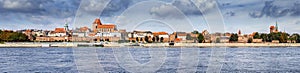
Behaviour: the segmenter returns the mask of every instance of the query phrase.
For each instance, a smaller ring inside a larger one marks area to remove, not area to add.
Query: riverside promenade
[[[169,43],[149,43],[145,44],[139,44],[134,46],[149,47],[300,47],[300,43],[176,43],[173,45],[169,45]],[[17,43],[10,43],[0,44],[0,47],[4,48],[15,47],[95,47],[95,45],[103,45],[100,47],[129,47],[137,43],[81,43],[65,42],[47,43],[32,43],[22,42],[24,43],[19,42]]]

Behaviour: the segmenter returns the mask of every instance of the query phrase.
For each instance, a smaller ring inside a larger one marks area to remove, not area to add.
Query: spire
[[[240,36],[241,34],[241,30],[239,28],[238,33]]]
[[[276,28],[275,26],[276,29],[274,30],[278,31],[278,24],[276,20]]]
[[[68,23],[69,22],[65,21],[65,26],[64,26],[66,31],[70,30],[68,29],[69,25],[68,27]]]

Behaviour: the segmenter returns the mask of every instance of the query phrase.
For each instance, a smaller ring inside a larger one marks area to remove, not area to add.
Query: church
[[[95,21],[93,23],[93,27],[92,25],[93,31],[94,33],[101,32],[116,32],[117,30],[116,26],[113,24],[102,24],[101,20],[99,18],[95,19]]]
[[[275,33],[279,32],[278,28],[278,24],[276,20],[276,26],[270,26],[270,33]]]

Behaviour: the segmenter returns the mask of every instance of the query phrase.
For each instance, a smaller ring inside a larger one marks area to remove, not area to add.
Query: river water
[[[217,48],[0,48],[0,72],[17,73],[39,72],[62,73],[60,72],[67,73],[90,72],[111,73],[130,73],[144,71],[159,73],[170,73],[186,71],[189,72],[203,73],[208,71],[210,61],[213,55],[212,53],[213,49],[219,49]],[[220,64],[220,73],[245,72],[285,72],[300,73],[300,47],[244,47],[242,48],[226,48],[222,58],[219,62]],[[86,65],[87,66],[98,65],[99,68],[94,70],[84,69],[83,65],[96,60],[97,63]],[[86,50],[92,50],[85,53],[77,53]],[[190,62],[194,65],[190,65],[184,63],[189,63]],[[93,50],[94,52],[96,56],[93,56]],[[83,54],[85,58],[79,58],[83,56]],[[79,60],[84,59],[86,60]]]

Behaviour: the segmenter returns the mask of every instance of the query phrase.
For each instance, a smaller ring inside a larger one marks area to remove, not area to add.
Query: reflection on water
[[[222,73],[233,72],[300,72],[300,48],[296,47],[289,47],[287,48],[227,48],[225,55],[225,60],[222,67],[221,71]],[[76,65],[74,61],[73,48],[0,48],[0,72],[7,72],[11,73],[22,72],[22,73],[27,72],[59,72],[76,73],[77,69]],[[211,48],[186,48],[182,49],[178,48],[166,48],[167,53],[166,54],[166,58],[161,66],[154,72],[161,73],[171,73],[176,72],[180,69],[179,65],[181,60],[181,56],[182,50],[191,50],[198,51],[199,55],[196,57],[190,57],[193,58],[197,58],[199,62],[195,68],[197,73],[201,73],[206,71],[208,67],[209,61],[211,54]],[[108,72],[119,73],[119,72],[126,73],[130,73],[118,63],[118,60],[114,54],[113,48],[97,48],[96,52],[97,51],[99,63],[102,66],[104,71]],[[121,48],[128,52],[129,51],[132,56],[133,61],[137,62],[139,64],[145,64],[149,63],[152,57],[149,51],[166,51],[164,49],[158,50],[148,50],[152,48],[131,48],[127,49]],[[184,69],[189,69],[188,67]]]

